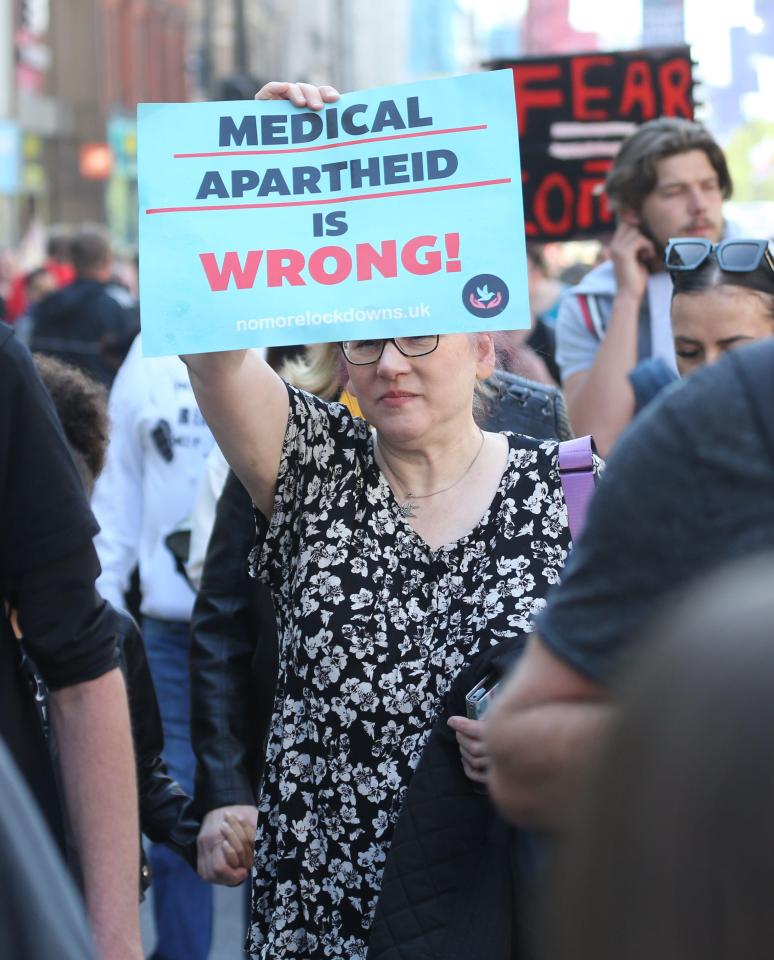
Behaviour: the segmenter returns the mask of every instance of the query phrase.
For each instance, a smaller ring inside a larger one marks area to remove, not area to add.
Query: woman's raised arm
[[[273,498],[288,415],[288,395],[284,384],[256,351],[238,350],[207,354],[188,355],[182,358],[188,367],[191,381],[198,403],[225,457],[252,497],[256,506],[268,519],[271,515]],[[255,97],[261,100],[287,100],[297,107],[318,110],[340,98],[338,93],[333,87],[273,81],[264,85]]]
[[[214,353],[189,355],[180,358],[186,363],[199,407],[207,421],[225,457],[250,494],[256,506],[268,519],[271,515],[273,498],[288,415],[288,394],[284,383],[255,350],[237,350]]]

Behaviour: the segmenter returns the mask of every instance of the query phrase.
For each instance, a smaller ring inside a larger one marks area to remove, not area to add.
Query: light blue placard
[[[21,170],[21,131],[17,122],[6,120],[0,120],[0,194],[16,195],[19,190]]]
[[[179,104],[143,104],[138,107],[141,313],[144,354],[150,356],[400,335],[524,328],[529,326],[524,229],[513,73],[506,70],[347,94],[318,115],[278,100]]]

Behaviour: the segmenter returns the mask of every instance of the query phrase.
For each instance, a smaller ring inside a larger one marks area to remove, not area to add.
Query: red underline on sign
[[[146,214],[152,214],[186,212],[204,212],[272,208],[328,204],[337,204],[349,202],[420,194],[425,193],[507,184],[512,182],[511,178],[410,189],[406,190],[309,200],[263,203],[155,208],[146,209]]]
[[[173,158],[200,158],[217,157],[288,154],[324,150],[355,145],[427,136],[460,133],[487,129],[487,124],[480,125],[397,134],[380,137],[375,137],[302,147],[297,147],[278,149],[227,151],[192,153],[174,153]]]

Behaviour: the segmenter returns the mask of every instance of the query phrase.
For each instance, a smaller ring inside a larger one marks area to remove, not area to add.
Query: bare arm
[[[641,257],[656,257],[652,245],[632,223],[622,222],[617,229],[611,244],[611,255],[615,266],[616,290],[608,326],[591,367],[568,377],[563,385],[572,426],[577,435],[592,434],[601,456],[606,457],[618,436],[631,420],[635,410],[635,399],[628,375],[637,363],[638,320],[642,299],[646,294],[648,273]]]
[[[59,749],[67,810],[74,833],[83,871],[87,910],[99,956],[104,960],[140,960],[142,953],[139,926],[139,833],[135,771],[125,687],[119,669],[114,669],[98,678],[51,692],[51,715]]]
[[[224,455],[264,516],[269,517],[272,511],[272,503],[288,416],[288,397],[285,385],[256,351],[241,350],[186,356],[182,358],[188,367],[190,379],[199,405]]]
[[[580,782],[588,770],[612,712],[603,688],[584,677],[551,653],[535,634],[521,660],[500,696],[496,698],[485,719],[485,737],[490,760],[488,787],[493,800],[509,820],[524,826],[561,827]]]
[[[239,350],[208,354],[189,355],[182,358],[189,368],[189,375],[199,405],[224,455],[264,516],[270,516],[288,413],[288,400],[285,385],[255,351]],[[335,102],[340,96],[330,85],[318,87],[308,84],[273,81],[264,85],[256,95],[258,100],[287,100],[297,107],[321,110],[325,103]]]

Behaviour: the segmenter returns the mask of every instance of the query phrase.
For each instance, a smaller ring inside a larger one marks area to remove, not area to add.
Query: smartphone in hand
[[[466,706],[466,714],[469,719],[477,720],[482,718],[490,704],[501,682],[497,674],[490,672],[469,691],[465,698]]]

